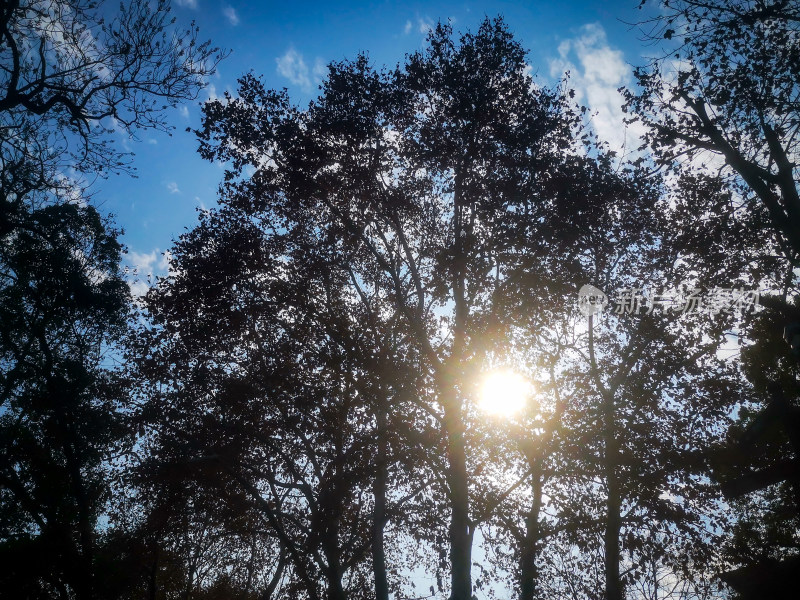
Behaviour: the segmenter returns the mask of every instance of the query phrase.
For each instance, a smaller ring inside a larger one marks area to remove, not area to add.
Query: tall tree
[[[535,224],[536,205],[546,186],[548,169],[578,145],[573,137],[574,119],[561,92],[535,88],[526,73],[525,55],[501,21],[485,21],[477,32],[455,40],[449,27],[441,24],[430,35],[428,49],[409,57],[404,67],[392,73],[376,73],[364,58],[332,66],[321,97],[304,112],[291,106],[284,94],[265,90],[255,77],[242,78],[238,98],[208,103],[200,135],[202,156],[231,162],[224,202],[264,223],[280,223],[286,237],[315,234],[330,254],[330,265],[350,277],[356,289],[362,285],[377,290],[383,308],[401,325],[405,345],[414,351],[425,387],[417,392],[417,401],[437,425],[446,458],[443,482],[449,508],[448,545],[451,598],[472,598],[471,557],[474,531],[469,438],[475,412],[469,379],[492,332],[494,292],[507,273],[506,259],[525,255],[525,240],[515,228]],[[256,170],[252,177],[241,177],[248,164]]]
[[[37,209],[16,232],[4,234],[0,248],[0,301],[2,354],[0,437],[2,444],[0,511],[2,526],[0,537],[5,564],[3,584],[6,590],[16,589],[21,597],[51,594],[60,597],[92,598],[95,528],[106,497],[109,454],[124,433],[121,409],[124,405],[124,388],[108,365],[107,347],[120,339],[125,327],[129,294],[119,266],[120,247],[94,208],[63,204]]]
[[[198,43],[195,26],[181,33],[171,23],[168,3],[126,2],[114,14],[95,2],[35,2],[13,0],[0,7],[0,328],[0,393],[3,455],[1,467],[0,537],[5,563],[3,586],[23,597],[49,596],[91,598],[102,592],[101,572],[95,563],[98,538],[95,531],[109,491],[107,471],[117,443],[125,437],[123,387],[112,367],[112,349],[120,339],[127,319],[129,297],[119,266],[121,251],[116,230],[89,204],[88,184],[93,177],[126,167],[124,155],[113,146],[114,130],[131,135],[146,128],[168,130],[165,109],[195,96],[221,56],[206,43]]]
[[[400,360],[390,327],[378,332],[385,337],[374,339],[373,313],[353,312],[349,274],[330,269],[324,244],[312,230],[287,247],[267,221],[250,222],[252,217],[228,207],[204,215],[198,227],[181,238],[173,251],[175,275],[157,286],[145,300],[155,326],[143,337],[138,370],[147,383],[143,418],[150,431],[143,440],[150,458],[138,469],[144,475],[169,469],[170,475],[155,478],[180,489],[188,478],[205,494],[216,494],[258,516],[264,531],[280,550],[269,569],[282,570],[286,576],[276,591],[312,598],[370,597],[371,582],[385,598],[393,581],[388,572],[383,530],[390,518],[395,524],[398,501],[387,494],[387,487],[399,478],[391,474],[395,429],[404,428],[391,404],[398,403],[405,375],[393,363]],[[227,523],[235,513],[219,513],[216,518]],[[379,386],[374,375],[378,370],[387,374]]]
[[[797,42],[798,10],[796,3],[781,0],[761,2],[717,0],[702,3],[691,0],[662,1],[663,13],[647,22],[649,37],[668,44],[665,54],[647,66],[635,70],[641,93],[628,92],[628,108],[649,127],[648,137],[661,161],[667,164],[682,156],[717,157],[745,186],[742,191],[745,202],[758,204],[766,213],[773,230],[779,233],[778,244],[787,258],[793,259],[800,250],[800,209],[793,160],[797,153],[798,118],[795,86],[800,68],[800,47]]]
[[[660,161],[669,166],[685,156],[721,170],[737,193],[733,202],[706,216],[706,221],[736,213],[748,216],[736,229],[738,236],[756,234],[763,252],[754,256],[750,271],[757,274],[762,291],[774,294],[769,315],[757,317],[739,332],[752,346],[744,355],[743,372],[753,385],[742,386],[750,399],[766,405],[764,414],[757,419],[746,402],[740,414],[751,426],[733,429],[743,440],[755,441],[754,430],[767,431],[765,419],[778,418],[791,429],[800,432],[790,418],[798,397],[792,380],[795,367],[775,345],[785,327],[796,321],[797,267],[800,248],[800,210],[796,167],[798,123],[797,100],[798,56],[798,3],[779,0],[761,2],[672,0],[663,2],[660,14],[649,21],[648,34],[667,45],[667,54],[636,72],[642,91],[629,94],[629,108],[650,127],[649,137],[658,151]],[[799,461],[800,455],[783,433],[783,444],[771,438],[772,451],[755,460],[752,450],[745,457],[741,451],[741,440],[729,446],[719,471],[733,477],[731,463],[738,463],[741,481],[727,485],[728,492],[740,494],[756,491],[759,486],[775,486],[781,479],[774,467],[777,452],[784,464]],[[742,583],[776,581],[777,575],[757,570],[740,578]],[[764,548],[763,538],[750,537],[754,548]],[[770,504],[755,500],[749,509],[760,505],[768,513]],[[770,593],[760,583],[751,594]],[[796,514],[784,523],[796,529]],[[749,554],[740,547],[734,553],[739,557]],[[747,536],[740,536],[736,545],[741,546]],[[784,495],[788,507],[795,503]]]
[[[545,597],[567,584],[583,587],[588,595],[604,588],[606,597],[622,597],[625,586],[649,577],[640,568],[652,555],[665,559],[664,567],[680,573],[691,565],[693,572],[682,572],[684,580],[697,576],[707,564],[713,538],[703,525],[719,517],[714,504],[719,498],[703,483],[710,470],[701,458],[704,447],[721,439],[725,429],[731,374],[715,356],[731,317],[728,306],[713,315],[696,313],[700,306],[679,306],[687,300],[678,283],[747,287],[747,281],[729,278],[740,273],[743,258],[709,251],[711,239],[733,244],[736,238],[717,222],[700,231],[680,226],[696,210],[727,202],[719,180],[687,174],[671,189],[641,165],[612,166],[609,158],[591,161],[576,156],[573,168],[580,178],[566,170],[556,175],[574,182],[563,186],[548,209],[562,244],[547,238],[538,253],[531,252],[522,267],[530,282],[507,296],[507,309],[520,313],[512,339],[522,361],[550,373],[550,382],[540,382],[535,416],[514,436],[524,457],[531,490],[497,512],[497,528],[506,533],[518,561],[519,587],[527,599],[537,590]],[[575,310],[581,281],[607,291],[611,305],[589,319]],[[560,571],[568,548],[575,548],[583,557],[586,584]],[[670,560],[669,548],[694,555],[682,565]],[[603,565],[601,580],[594,579],[592,561]],[[557,547],[543,544],[547,539],[558,539]],[[539,578],[540,568],[552,577]]]

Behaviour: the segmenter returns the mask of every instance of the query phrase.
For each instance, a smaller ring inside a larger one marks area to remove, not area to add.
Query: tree
[[[239,97],[206,104],[204,126],[199,132],[203,157],[231,162],[223,193],[223,202],[249,219],[282,225],[271,234],[306,248],[314,244],[298,241],[310,236],[329,253],[328,268],[347,275],[355,298],[363,298],[358,289],[374,289],[380,300],[369,312],[388,315],[401,329],[404,348],[415,358],[424,387],[415,392],[418,402],[438,429],[438,447],[445,449],[446,465],[441,488],[449,507],[448,545],[452,599],[472,597],[471,557],[474,529],[468,444],[474,416],[470,369],[483,363],[483,349],[502,325],[493,321],[495,293],[512,262],[525,254],[525,244],[537,235],[519,236],[521,229],[537,222],[537,203],[547,192],[547,172],[575,147],[573,128],[575,120],[562,93],[534,88],[525,73],[524,53],[500,20],[483,22],[478,32],[454,40],[449,26],[439,25],[430,36],[428,49],[409,57],[404,68],[392,73],[376,73],[365,58],[332,66],[321,97],[305,112],[292,107],[284,94],[265,90],[257,79],[248,75],[240,81]],[[246,165],[256,170],[251,178],[241,176]]]
[[[241,79],[238,98],[208,103],[200,136],[203,157],[230,162],[222,198],[230,219],[257,223],[288,248],[320,248],[327,270],[338,275],[373,323],[388,317],[401,333],[402,349],[417,360],[407,370],[420,372],[417,403],[433,420],[447,461],[440,489],[450,508],[447,546],[453,599],[472,596],[471,555],[475,527],[488,517],[503,494],[487,496],[477,474],[484,466],[486,436],[475,408],[476,375],[495,362],[510,361],[511,330],[530,324],[520,317],[532,304],[512,302],[526,296],[540,302],[577,289],[576,278],[630,283],[634,273],[664,275],[676,258],[665,220],[652,215],[654,204],[667,215],[669,206],[659,198],[658,180],[649,180],[641,166],[617,173],[609,156],[582,141],[566,93],[533,88],[525,73],[524,54],[500,21],[485,21],[478,32],[454,41],[450,28],[440,25],[430,36],[428,49],[413,55],[393,73],[377,73],[364,58],[332,66],[319,98],[304,112],[292,106],[285,94],[268,90],[252,75]],[[667,475],[646,463],[649,459],[664,467],[670,455],[646,417],[659,416],[659,424],[670,424],[660,395],[671,388],[669,367],[682,355],[681,366],[691,371],[693,354],[677,343],[666,322],[655,327],[648,319],[630,332],[621,324],[604,343],[581,386],[605,401],[606,411],[597,409],[606,436],[584,440],[603,463],[602,478],[611,492],[605,512],[607,585],[621,595],[620,543],[623,502],[644,506],[636,516],[640,524],[654,515],[667,523],[674,514],[654,491]],[[651,431],[645,442],[627,438],[627,453],[639,468],[617,486],[620,459],[610,449],[626,431]],[[644,348],[658,346],[664,366],[656,385],[641,359]],[[525,552],[532,555],[541,539],[533,530]],[[637,401],[619,415],[623,391]],[[598,431],[577,416],[576,430]],[[717,414],[719,395],[704,410]],[[701,198],[707,193],[700,182],[691,191]],[[644,474],[653,482],[648,490],[636,476]],[[678,474],[690,478],[692,472],[681,463]],[[372,346],[358,346],[358,354],[370,355]],[[529,467],[537,469],[541,458],[531,456]],[[613,261],[625,254],[627,270]],[[291,259],[309,259],[292,249]],[[693,239],[698,253],[706,248]]]
[[[728,224],[712,223],[703,228],[683,228],[689,216],[726,202],[725,188],[716,179],[684,173],[671,188],[641,165],[620,165],[576,158],[573,167],[555,175],[570,181],[546,208],[554,226],[562,228],[520,266],[530,282],[507,294],[505,310],[515,312],[513,341],[520,362],[550,375],[538,382],[537,407],[512,436],[511,452],[521,452],[530,489],[497,510],[495,522],[499,535],[514,552],[522,597],[557,595],[568,585],[592,596],[605,587],[605,597],[622,597],[625,588],[649,581],[643,566],[654,561],[684,581],[701,576],[710,566],[720,495],[707,485],[709,467],[701,457],[707,447],[720,441],[727,424],[726,414],[736,397],[731,391],[732,373],[714,356],[732,315],[695,314],[694,309],[682,310],[679,282],[691,286],[701,280],[706,291],[716,284],[748,288],[747,279],[735,280],[749,259],[733,253],[708,251],[711,239],[730,247],[742,240],[728,233]],[[591,282],[619,303],[588,319],[575,311],[579,282]],[[571,547],[580,558],[563,567]],[[570,240],[559,245],[554,239]]]
[[[755,442],[755,431],[767,432],[766,420],[779,416],[792,438],[792,415],[796,398],[792,372],[796,369],[776,350],[774,342],[795,319],[794,300],[797,294],[797,263],[800,249],[800,210],[796,174],[798,119],[796,95],[798,72],[798,7],[793,1],[727,2],[663,1],[664,12],[650,21],[650,38],[673,40],[666,57],[636,71],[642,92],[628,94],[628,107],[651,128],[649,136],[663,164],[669,165],[685,156],[704,159],[727,176],[738,200],[709,217],[717,219],[736,212],[747,216],[736,232],[741,235],[758,234],[764,252],[753,261],[750,272],[756,272],[762,289],[778,297],[770,301],[771,314],[754,317],[741,333],[751,346],[744,355],[743,372],[754,385],[744,388],[752,400],[766,404],[763,414],[756,419],[746,404],[741,414],[750,424],[731,430],[742,438],[727,447],[728,457],[720,461],[719,472],[731,478],[734,464],[742,471],[737,481],[727,482],[728,491],[739,495],[778,483],[775,470],[776,448],[783,463],[797,461],[797,450],[784,437],[782,445],[768,435],[773,451],[761,455],[761,461],[753,461],[753,453],[743,456],[740,445]],[[743,590],[754,581],[760,582],[751,594],[771,593],[762,585],[781,577],[780,569],[761,571],[752,563],[754,570],[744,572],[736,589]],[[750,553],[741,549],[746,536],[739,536],[734,561]],[[763,496],[750,505],[751,509],[759,505],[769,511]],[[763,540],[752,535],[749,543],[763,548]],[[762,462],[763,469],[752,470],[753,462]],[[784,521],[792,528],[795,517]],[[766,331],[766,322],[776,330]]]
[[[104,571],[98,567],[98,520],[108,499],[110,471],[120,443],[130,435],[125,425],[126,407],[123,377],[113,368],[112,357],[127,325],[130,298],[120,270],[121,247],[116,240],[118,232],[88,203],[90,178],[126,168],[124,155],[113,147],[113,130],[132,135],[143,129],[168,129],[164,110],[195,96],[221,55],[207,43],[198,43],[196,27],[176,33],[167,3],[128,2],[110,20],[103,20],[103,7],[93,2],[29,2],[15,0],[0,7],[0,298],[2,318],[0,344],[0,391],[3,456],[1,468],[0,542],[10,578],[2,583],[21,597],[93,598],[102,591]]]
[[[392,331],[383,330],[384,339],[372,340],[371,315],[354,315],[339,272],[331,272],[324,246],[312,232],[310,238],[287,249],[264,220],[254,225],[248,216],[228,207],[203,215],[199,226],[181,238],[173,252],[174,275],[149,292],[146,301],[154,326],[143,338],[138,356],[140,375],[147,384],[143,417],[150,431],[143,441],[150,457],[138,470],[159,487],[182,489],[188,478],[204,495],[222,495],[225,501],[256,515],[268,540],[278,548],[266,570],[278,573],[276,593],[334,599],[370,597],[370,565],[377,592],[388,598],[389,578],[382,532],[389,519],[396,523],[402,502],[388,496],[385,489],[399,478],[391,474],[397,410],[388,415],[388,405],[396,402],[401,379],[390,364],[398,351],[391,346]],[[364,365],[393,374],[379,386],[365,370]],[[225,527],[236,512],[218,512],[215,517]]]
[[[168,1],[160,0],[155,5],[139,0],[123,3],[109,20],[104,5],[83,0],[40,3],[24,0],[5,2],[0,13],[0,155],[2,161],[3,227],[14,224],[17,205],[34,192],[44,192],[68,199],[80,197],[86,185],[81,178],[127,168],[124,154],[115,148],[112,134],[133,135],[143,129],[169,130],[165,111],[183,101],[193,99],[224,53],[197,39],[198,32],[194,24],[182,31],[175,28]]]
[[[119,268],[120,250],[113,230],[107,230],[96,209],[63,203],[38,209],[15,232],[4,234],[0,248],[1,277],[0,300],[2,355],[0,438],[2,442],[1,545],[5,563],[3,586],[17,591],[19,597],[68,596],[69,590],[80,598],[92,597],[96,523],[106,498],[109,460],[118,441],[126,435],[123,426],[124,386],[106,363],[106,348],[120,339],[125,330],[129,293]]]
[[[628,107],[651,128],[649,137],[664,163],[682,155],[712,154],[722,158],[727,168],[738,176],[746,186],[748,195],[757,200],[767,212],[772,228],[780,234],[783,253],[792,258],[800,249],[797,224],[800,220],[800,204],[796,187],[793,160],[796,153],[798,119],[794,87],[800,68],[800,50],[796,37],[799,20],[797,5],[782,0],[771,2],[696,2],[692,0],[669,1],[663,3],[665,14],[654,19],[650,35],[655,39],[675,40],[677,47],[669,50],[668,60],[635,71],[643,93],[628,95]],[[684,62],[676,69],[670,68],[679,60]]]

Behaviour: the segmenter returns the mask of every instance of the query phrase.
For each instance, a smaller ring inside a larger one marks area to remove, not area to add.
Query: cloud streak
[[[323,78],[326,71],[325,66],[322,60],[318,58],[315,61],[313,69],[309,69],[302,54],[297,52],[294,48],[289,48],[284,55],[276,59],[277,70],[279,74],[289,80],[293,85],[297,85],[303,91],[307,93],[311,92],[313,84]]]
[[[632,79],[632,69],[624,60],[622,51],[609,46],[603,27],[598,24],[587,24],[582,27],[578,36],[564,41],[558,46],[558,57],[550,61],[550,76],[560,78],[568,71],[570,75],[568,85],[575,90],[577,102],[587,106],[592,113],[591,125],[600,139],[607,142],[612,150],[628,153],[637,150],[644,130],[640,124],[626,126],[623,121],[625,117],[622,107],[624,100],[617,88],[630,84]]]
[[[170,267],[171,252],[162,252],[157,248],[148,253],[130,252],[125,259],[129,266],[128,273],[128,284],[132,295],[136,298],[144,296],[158,277],[171,274]]]
[[[232,6],[228,5],[224,5],[222,10],[223,14],[231,25],[236,27],[240,22],[240,20],[236,10]]]

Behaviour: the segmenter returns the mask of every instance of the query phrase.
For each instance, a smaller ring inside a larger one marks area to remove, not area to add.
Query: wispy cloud
[[[157,249],[149,253],[130,252],[126,257],[126,261],[130,266],[128,273],[128,284],[132,295],[137,298],[146,294],[153,282],[153,268],[157,259]]]
[[[321,58],[315,59],[314,67],[312,72],[315,80],[322,80],[328,73],[328,69],[324,62]]]
[[[129,255],[129,261],[134,268],[139,269],[144,273],[151,271],[157,259],[157,250],[153,250],[152,252],[148,253],[131,252]]]
[[[157,277],[174,273],[170,268],[171,253],[168,251],[162,252],[157,248],[148,253],[130,252],[126,257],[126,262],[128,266],[128,284],[133,296],[137,298],[143,296],[155,282]]]
[[[179,112],[180,116],[186,119],[190,118],[189,117],[189,111],[187,106],[183,105],[179,107]]]
[[[176,2],[179,6],[188,8],[192,9],[196,9],[197,7],[197,0],[176,0]]]
[[[166,187],[168,191],[172,194],[176,194],[180,193],[180,190],[176,182],[172,181],[166,184]]]
[[[280,75],[288,79],[291,83],[300,87],[304,92],[308,93],[311,91],[313,83],[323,78],[326,72],[326,68],[324,62],[318,58],[315,60],[313,70],[310,70],[302,54],[297,52],[294,48],[289,48],[284,55],[276,59],[277,70]]]
[[[576,100],[590,109],[592,113],[591,124],[600,139],[606,141],[613,150],[629,152],[637,150],[644,130],[638,123],[627,127],[623,122],[625,115],[622,109],[624,99],[618,90],[621,86],[630,84],[632,79],[632,69],[624,60],[623,53],[609,45],[604,29],[598,24],[587,24],[582,27],[577,37],[563,41],[558,48],[558,57],[550,61],[550,76],[559,78],[569,71],[570,75],[568,85],[575,90]]]
[[[228,5],[224,5],[222,10],[223,14],[232,26],[236,26],[239,24],[240,20],[236,11],[232,6]]]
[[[208,96],[206,102],[211,102],[220,99],[220,97],[217,93],[216,85],[210,83],[206,89]],[[188,116],[188,110],[187,113]]]
[[[426,34],[433,29],[433,21],[428,17],[416,17],[414,21],[410,20],[406,20],[403,29],[403,34],[408,35],[415,31],[422,34]]]

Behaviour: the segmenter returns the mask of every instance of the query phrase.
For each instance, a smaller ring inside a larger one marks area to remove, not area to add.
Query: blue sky
[[[197,208],[213,207],[223,168],[200,160],[194,136],[184,129],[200,125],[200,102],[236,88],[236,78],[249,71],[262,76],[269,87],[287,88],[293,100],[303,105],[312,98],[327,62],[355,57],[361,51],[367,52],[376,66],[395,66],[406,54],[423,47],[427,29],[437,21],[450,19],[456,31],[475,28],[484,17],[502,15],[519,41],[528,49],[531,69],[539,84],[553,84],[569,69],[578,100],[597,113],[592,119],[598,133],[614,146],[630,148],[637,131],[624,131],[621,122],[620,98],[615,89],[632,81],[632,66],[641,64],[653,49],[641,44],[639,32],[627,25],[644,17],[634,0],[568,2],[560,5],[548,2],[449,2],[421,3],[371,2],[221,2],[214,0],[173,0],[173,9],[180,25],[195,20],[201,29],[201,37],[232,51],[198,99],[170,112],[170,119],[176,128],[172,136],[145,131],[140,140],[119,140],[135,153],[134,162],[139,177],[114,176],[97,184],[95,199],[103,211],[114,215],[116,224],[125,231],[122,240],[128,247],[127,264],[137,269],[139,283],[133,286],[136,293],[144,290],[148,276],[164,274],[164,253],[178,235],[197,222]]]

